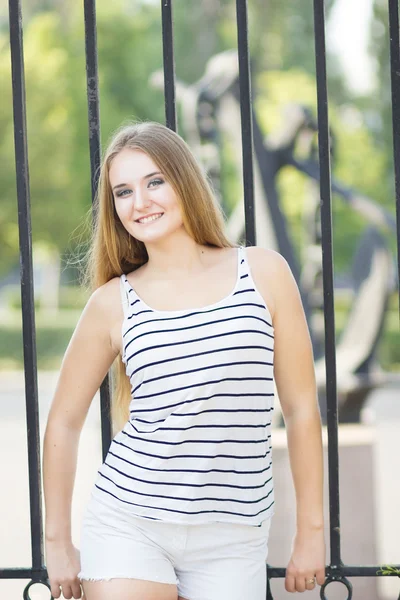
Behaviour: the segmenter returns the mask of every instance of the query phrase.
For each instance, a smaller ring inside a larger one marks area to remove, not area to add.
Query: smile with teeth
[[[159,214],[148,217],[146,218],[140,219],[136,222],[143,224],[151,222],[160,218],[163,214],[164,213],[159,213]]]

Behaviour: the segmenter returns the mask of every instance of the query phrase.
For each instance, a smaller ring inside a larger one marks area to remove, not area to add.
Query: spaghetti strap
[[[125,318],[127,315],[128,311],[128,307],[129,301],[127,292],[125,288],[124,282],[123,279],[124,275],[123,273],[120,277],[120,284],[121,300],[124,316]]]
[[[241,245],[239,247],[239,268],[240,272],[243,272],[246,263],[245,256],[245,247]]]

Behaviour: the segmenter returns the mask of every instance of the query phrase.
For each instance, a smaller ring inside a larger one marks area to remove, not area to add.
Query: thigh
[[[81,569],[78,575],[88,600],[100,598],[120,598],[124,600],[148,599],[155,600],[177,600],[177,579],[171,557],[165,547],[165,540],[156,524],[149,523],[145,520],[134,518],[99,502],[91,498],[82,523],[80,546],[80,555]]]
[[[223,524],[216,524],[212,527],[199,528],[195,531],[195,535],[189,542],[187,556],[176,568],[179,579],[178,592],[181,600],[242,600],[246,598],[253,600],[265,600],[266,594],[266,575],[270,519],[259,528],[246,526]]]
[[[84,600],[177,600],[177,590],[176,585],[156,583],[148,581],[125,579],[114,579],[107,581],[82,581],[82,586],[84,593]]]

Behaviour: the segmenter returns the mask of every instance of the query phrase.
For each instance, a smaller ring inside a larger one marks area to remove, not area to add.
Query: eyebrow
[[[161,174],[161,172],[157,171],[158,172],[153,172],[147,175],[142,178],[144,180],[148,179],[154,176],[154,175]],[[122,183],[117,185],[112,188],[113,191],[120,188],[124,187],[128,185],[127,183]]]

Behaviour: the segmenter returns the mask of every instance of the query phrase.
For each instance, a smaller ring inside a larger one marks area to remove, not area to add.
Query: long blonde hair
[[[185,141],[177,134],[163,125],[153,122],[141,122],[124,125],[113,135],[103,156],[94,208],[94,224],[89,247],[85,259],[85,268],[83,285],[92,292],[113,278],[137,269],[148,260],[145,244],[128,233],[122,224],[116,212],[109,177],[110,166],[116,155],[126,148],[143,151],[151,158],[172,186],[181,204],[183,224],[187,232],[198,244],[216,247],[233,247],[237,245],[228,239],[225,228],[224,215],[222,208],[216,199],[206,177]],[[130,383],[125,371],[125,366],[119,355],[112,367],[113,390],[112,395],[112,419],[114,431],[121,429],[129,416],[129,405],[131,398]]]

